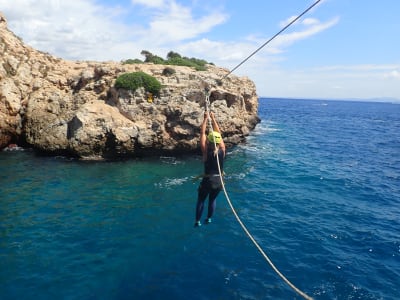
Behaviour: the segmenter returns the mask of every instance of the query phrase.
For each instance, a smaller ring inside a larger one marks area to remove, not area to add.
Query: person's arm
[[[212,122],[213,130],[220,133],[222,138],[222,134],[218,124],[215,118],[214,113],[210,113],[211,120]],[[221,137],[221,141],[219,145],[220,149],[223,150],[224,155],[225,157],[225,145],[223,140]]]
[[[212,123],[213,130],[217,132],[221,133],[220,129],[216,120],[215,117],[214,113],[211,112],[210,115]]]
[[[203,121],[201,125],[200,132],[200,145],[203,157],[203,161],[205,161],[207,153],[207,148],[206,142],[207,138],[206,134],[207,120],[208,116],[207,112],[205,112]]]

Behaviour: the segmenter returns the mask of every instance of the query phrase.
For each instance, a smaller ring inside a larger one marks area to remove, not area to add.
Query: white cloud
[[[338,23],[340,19],[341,18],[337,17],[325,22],[321,22],[316,19],[305,19],[302,23],[301,21],[302,29],[294,31],[290,33],[283,33],[276,38],[276,39],[271,42],[271,46],[277,48],[276,52],[280,52],[279,49],[289,46],[298,41],[305,39],[322,32],[334,26]]]
[[[211,41],[207,39],[198,40],[176,47],[187,53],[192,53],[209,60],[217,64],[231,69],[252,53],[267,41],[269,37],[262,37],[253,35],[249,35],[245,40],[239,41],[217,42]],[[297,24],[296,31],[287,34],[283,33],[277,37],[266,47],[262,49],[245,64],[254,68],[269,68],[272,63],[277,63],[286,59],[282,55],[288,47],[298,41],[308,38],[336,25],[339,21],[339,16],[325,22],[322,22],[315,18],[307,18]],[[296,17],[292,17],[280,24],[286,24],[291,21]],[[212,57],[209,56],[211,52]]]
[[[392,64],[363,64],[361,65],[338,65],[326,66],[315,68],[316,71],[368,71],[390,71],[398,69],[400,69],[400,65]]]
[[[303,20],[302,23],[302,24],[310,26],[312,25],[316,25],[320,23],[319,20],[318,20],[314,18],[307,18]]]
[[[190,7],[181,5],[173,0],[132,0],[132,4],[143,5],[147,8],[152,7],[144,16],[136,14],[136,10],[123,9],[117,6],[111,7],[104,7],[91,0],[82,1],[74,0],[67,1],[51,0],[13,0],[0,0],[0,6],[9,21],[9,28],[22,37],[25,42],[35,48],[66,59],[93,60],[117,60],[138,57],[142,49],[146,49],[158,53],[166,48],[170,50],[178,43],[195,38],[227,20],[227,15],[215,11],[195,17],[192,12]]]
[[[74,0],[66,1],[47,0],[33,1],[15,0],[10,3],[6,0],[0,0],[0,5],[9,22],[9,28],[16,33],[21,36],[26,43],[35,48],[68,59],[101,59],[106,58],[107,49],[130,35],[129,28],[115,22],[112,17],[120,14],[120,8],[112,9],[97,5],[90,1],[78,1]]]
[[[285,53],[288,47],[299,41],[309,38],[326,30],[338,24],[340,19],[339,16],[325,22],[322,22],[315,18],[308,18],[298,21],[293,25],[294,31],[287,33],[283,32],[270,42],[267,47],[263,48],[261,52],[266,56],[271,56],[265,59],[268,61],[281,61],[285,59],[284,57],[276,58],[278,57],[272,58],[271,55],[279,55]],[[248,43],[246,48],[253,49],[247,52],[247,56],[266,42],[269,37],[264,37],[249,35],[247,39]],[[297,17],[293,16],[284,21],[280,22],[280,26],[284,27]],[[246,57],[243,55],[242,59]],[[260,53],[257,54],[259,57]]]
[[[166,2],[167,1],[161,0],[131,0],[131,3],[135,5],[141,5],[151,7],[155,7],[159,8],[163,7]]]
[[[400,68],[399,70],[393,70],[387,73],[385,73],[384,77],[387,78],[397,79],[400,80],[400,70],[399,72]]]
[[[196,19],[193,16],[190,8],[180,5],[173,1],[168,4],[167,10],[157,14],[150,23],[150,30],[147,34],[153,39],[155,43],[160,44],[167,42],[180,41],[193,38],[210,30],[215,26],[220,24],[226,21],[227,17],[226,15],[216,12]]]
[[[184,49],[193,54],[198,53],[200,57],[204,57],[216,62],[227,62],[231,61],[230,65],[243,59],[265,41],[250,35],[246,41],[214,42],[209,40],[204,48],[206,39],[194,40],[201,35],[208,32],[213,28],[227,21],[228,15],[215,11],[196,17],[192,13],[191,7],[182,5],[173,0],[131,0],[132,5],[140,5],[150,9],[146,14],[146,21],[134,19],[136,15],[132,15],[131,25],[120,22],[119,17],[130,17],[129,12],[124,10],[120,7],[106,7],[99,5],[92,1],[28,0],[0,0],[0,6],[10,20],[9,27],[15,32],[22,34],[23,40],[35,48],[68,59],[115,60],[138,57],[141,48],[154,52],[175,49]],[[337,19],[324,23],[309,18],[301,22],[302,30],[279,36],[269,47],[262,51],[266,54],[277,54],[282,53],[283,49],[298,40],[306,38],[334,25]],[[262,58],[257,59],[272,60],[268,57]],[[125,53],[131,53],[127,58]]]
[[[286,26],[290,23],[294,21],[297,17],[298,16],[292,16],[288,18],[287,19],[280,22],[279,25],[280,28],[284,28]]]
[[[240,61],[252,51],[254,50],[254,44],[244,42],[240,43],[230,42],[232,43],[224,42],[212,41],[208,39],[204,38],[202,39],[187,43],[178,46],[178,51],[181,51],[183,53],[191,53],[195,56],[204,58],[220,66],[227,66],[232,65]]]
[[[351,65],[349,66],[330,66],[308,69],[297,69],[291,70],[287,69],[273,68],[262,71],[247,69],[246,71],[255,81],[260,96],[283,97],[323,98],[336,99],[347,99],[355,97],[367,99],[370,98],[380,98],[384,97],[400,99],[400,89],[398,88],[400,76],[400,65]]]
[[[139,57],[141,50],[148,50],[158,55],[162,55],[172,50],[187,56],[198,57],[230,69],[234,67],[270,38],[249,33],[245,40],[214,40],[204,35],[220,24],[227,22],[229,16],[216,9],[207,12],[196,10],[190,5],[198,1],[156,0],[133,0],[126,7],[116,6],[110,1],[109,7],[96,4],[96,0],[0,0],[0,8],[8,20],[10,29],[23,38],[26,43],[38,49],[66,59],[95,60],[118,60]],[[398,86],[400,75],[400,65],[396,64],[379,65],[373,64],[323,66],[316,68],[290,70],[277,63],[286,59],[284,55],[294,43],[317,35],[339,23],[339,16],[325,21],[314,18],[301,19],[286,31],[235,71],[236,75],[249,77],[255,81],[259,95],[263,96],[344,98],[357,93],[360,97],[385,96],[400,97]],[[292,18],[282,23],[284,27]]]

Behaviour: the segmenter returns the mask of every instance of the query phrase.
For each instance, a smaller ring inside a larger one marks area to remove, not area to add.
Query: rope
[[[217,159],[218,170],[223,192],[228,203],[236,219],[246,234],[256,247],[268,263],[272,268],[281,278],[288,285],[296,292],[304,298],[308,300],[312,300],[313,298],[304,293],[288,280],[277,268],[272,261],[268,256],[263,250],[251,234],[245,225],[241,220],[236,211],[232,203],[226,190],[225,185],[223,180],[222,171],[220,167],[219,155],[216,155]],[[206,112],[208,117],[209,125],[213,134],[214,145],[215,149],[217,148],[216,141],[214,136],[214,132],[210,116],[210,109],[209,90],[206,89]]]
[[[242,228],[246,234],[256,247],[261,254],[271,267],[282,280],[297,293],[305,299],[309,300],[314,298],[309,296],[302,291],[289,281],[277,268],[272,261],[256,241],[238,215],[232,203],[226,190],[223,178],[219,159],[219,155],[216,155],[219,174],[220,179],[223,192],[228,203],[235,217]],[[322,0],[318,0],[310,6],[294,19],[278,32],[258,48],[247,57],[224,76],[219,80],[221,81],[230,75],[234,71],[242,65],[254,55],[289,27],[320,2]],[[206,97],[206,101],[205,106],[211,131],[214,135],[214,132],[210,116],[210,110],[209,89],[205,87]],[[214,143],[214,147],[217,148],[215,136],[213,137]]]
[[[227,74],[221,78],[221,81],[227,77],[234,71],[238,68],[248,60],[259,51],[269,43],[276,37],[279,35],[294,23],[310,10],[320,2],[322,0],[318,0],[314,3],[299,15],[288,24],[282,29],[273,36],[267,41],[258,48],[253,52],[246,58],[236,66]]]

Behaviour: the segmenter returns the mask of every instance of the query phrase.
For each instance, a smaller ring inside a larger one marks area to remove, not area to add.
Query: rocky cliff
[[[209,99],[228,146],[241,143],[259,121],[257,114],[258,102],[255,85],[251,80],[230,75],[221,82],[221,78],[229,71],[212,65],[207,65],[207,71],[197,71],[188,67],[171,66],[176,73],[163,75],[166,66],[149,64],[128,65],[115,62],[94,62],[66,61],[36,50],[26,45],[8,29],[5,17],[0,12],[0,149],[16,143],[49,153],[73,155],[85,159],[91,159],[149,155],[167,153],[184,153],[198,150],[199,130],[205,106],[205,84],[210,88]],[[122,73],[142,71],[157,78],[163,85],[159,96],[151,102],[143,89],[139,89],[134,92],[114,88],[115,80]]]

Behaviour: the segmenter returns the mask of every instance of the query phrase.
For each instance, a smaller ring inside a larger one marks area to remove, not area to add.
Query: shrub
[[[170,76],[176,73],[175,69],[174,69],[170,67],[166,67],[166,69],[165,67],[162,73],[163,76]]]
[[[158,56],[153,56],[151,60],[148,62],[151,62],[155,64],[164,64],[166,63],[164,59]]]
[[[190,61],[184,58],[180,57],[174,57],[166,61],[169,63],[167,64],[181,66],[195,67],[196,65]]]
[[[121,62],[124,64],[139,64],[143,63],[143,61],[139,59],[128,59],[124,61]]]
[[[170,59],[178,57],[181,58],[181,55],[175,52],[171,51],[167,54],[167,59],[170,60]]]
[[[115,86],[116,88],[120,88],[127,89],[132,91],[136,91],[136,89],[140,87],[144,87],[146,91],[151,93],[156,96],[159,96],[159,92],[161,88],[161,83],[155,78],[143,72],[135,72],[131,73],[126,73],[121,75],[116,79]]]
[[[145,56],[145,62],[149,63],[150,62],[156,64],[164,64],[165,62],[166,61],[162,58],[158,56],[153,54],[150,52],[146,50],[142,50],[141,54]]]
[[[204,66],[196,65],[195,68],[196,71],[205,71],[208,69]]]
[[[152,62],[150,63],[159,64],[174,65],[191,67],[199,71],[205,71],[206,69],[206,64],[212,64],[202,59],[183,57],[178,53],[171,51],[167,54],[167,58],[166,60],[146,50],[141,50],[141,54],[145,56],[145,58],[144,62],[147,63]]]

